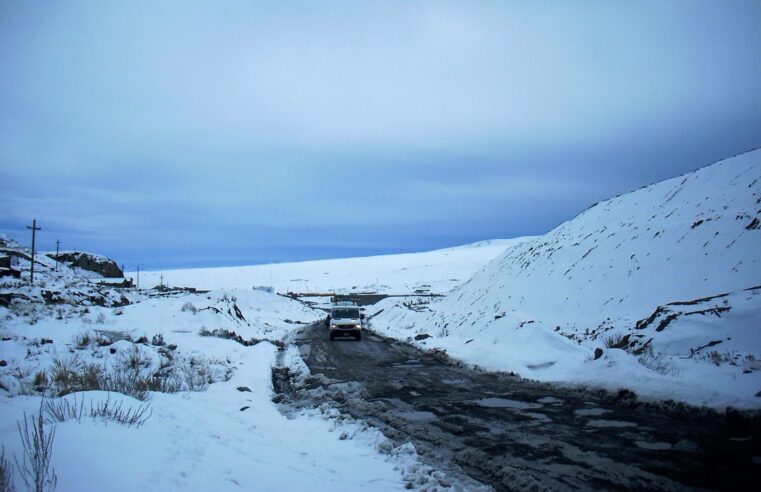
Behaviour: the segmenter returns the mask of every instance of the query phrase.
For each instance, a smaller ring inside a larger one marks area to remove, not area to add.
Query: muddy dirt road
[[[284,370],[272,374],[276,387],[287,406],[315,406],[325,402],[376,427],[396,443],[412,442],[427,463],[454,476],[468,477],[499,490],[669,490],[702,489],[737,490],[754,489],[761,475],[761,422],[730,412],[720,414],[674,405],[642,404],[629,391],[616,394],[559,388],[503,374],[485,373],[450,363],[445,358],[367,332],[362,342],[346,341],[330,342],[324,324],[304,328],[297,341],[303,358],[312,374],[302,385],[291,385]]]

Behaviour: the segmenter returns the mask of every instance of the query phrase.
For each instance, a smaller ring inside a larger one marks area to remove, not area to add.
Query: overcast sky
[[[488,239],[543,233],[597,201],[761,146],[761,1],[442,2],[64,1],[0,1],[0,232],[30,244],[25,226],[35,217],[41,225],[40,246],[87,249],[114,257],[128,269],[243,264],[425,250]]]

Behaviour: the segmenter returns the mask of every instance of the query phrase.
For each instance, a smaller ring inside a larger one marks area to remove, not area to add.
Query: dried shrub
[[[174,393],[184,391],[204,391],[212,381],[208,363],[194,359],[182,364],[166,365],[156,372],[151,371],[147,360],[143,359],[137,346],[121,363],[109,369],[96,363],[83,363],[76,357],[69,359],[55,359],[50,376],[56,395],[61,396],[77,392],[98,390],[116,392],[130,396],[140,400],[146,400],[150,391],[168,393]]]
[[[669,364],[662,354],[657,354],[653,352],[652,348],[648,345],[637,358],[640,364],[649,369],[661,375],[668,376],[676,376],[679,374],[679,370]]]
[[[43,388],[48,385],[48,381],[47,376],[45,371],[38,371],[35,375],[33,381],[33,386],[36,388]]]
[[[57,477],[54,470],[51,466],[52,448],[55,435],[55,427],[49,430],[45,429],[45,422],[43,416],[43,403],[41,403],[39,412],[35,415],[29,416],[24,412],[23,427],[21,422],[17,422],[17,427],[22,441],[23,455],[21,462],[16,459],[16,465],[27,488],[36,492],[53,491],[57,484]]]
[[[85,332],[81,332],[75,336],[75,343],[77,347],[81,349],[86,348],[92,343],[94,339],[92,334],[88,331],[83,331]]]
[[[190,312],[193,314],[197,314],[198,310],[191,302],[186,302],[181,308],[182,313],[183,312]]]
[[[93,404],[92,399],[86,408],[83,396],[78,402],[76,394],[70,399],[46,400],[45,405],[45,412],[47,416],[48,422],[63,422],[71,419],[81,422],[82,417],[98,418],[119,423],[123,425],[139,427],[149,419],[152,413],[148,404],[131,407],[123,408],[123,402],[112,402],[109,396],[105,401]]]
[[[13,481],[13,472],[10,461],[6,458],[4,446],[0,452],[0,492],[13,492],[15,489]]]

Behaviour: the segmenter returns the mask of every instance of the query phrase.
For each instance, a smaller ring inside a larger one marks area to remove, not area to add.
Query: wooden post
[[[33,224],[30,226],[26,226],[27,228],[32,230],[32,256],[30,274],[30,286],[33,285],[34,268],[35,256],[35,247],[36,231],[42,229],[36,226],[36,219],[33,219]]]
[[[55,271],[58,271],[59,255],[60,244],[60,240],[58,239],[57,238],[56,245],[56,254],[55,261],[56,259]]]

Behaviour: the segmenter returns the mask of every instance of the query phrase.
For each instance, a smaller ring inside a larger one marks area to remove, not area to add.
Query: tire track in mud
[[[748,490],[761,474],[761,417],[730,410],[724,413],[667,402],[660,404],[640,403],[632,392],[611,393],[559,387],[525,380],[508,374],[480,372],[450,361],[440,353],[423,352],[412,346],[367,332],[362,342],[330,341],[323,323],[304,328],[295,341],[311,375],[299,383],[289,380],[287,369],[276,369],[272,376],[280,403],[293,407],[316,407],[326,403],[353,417],[371,423],[397,444],[412,442],[424,462],[453,476],[465,476],[499,490],[680,490],[699,489]]]

